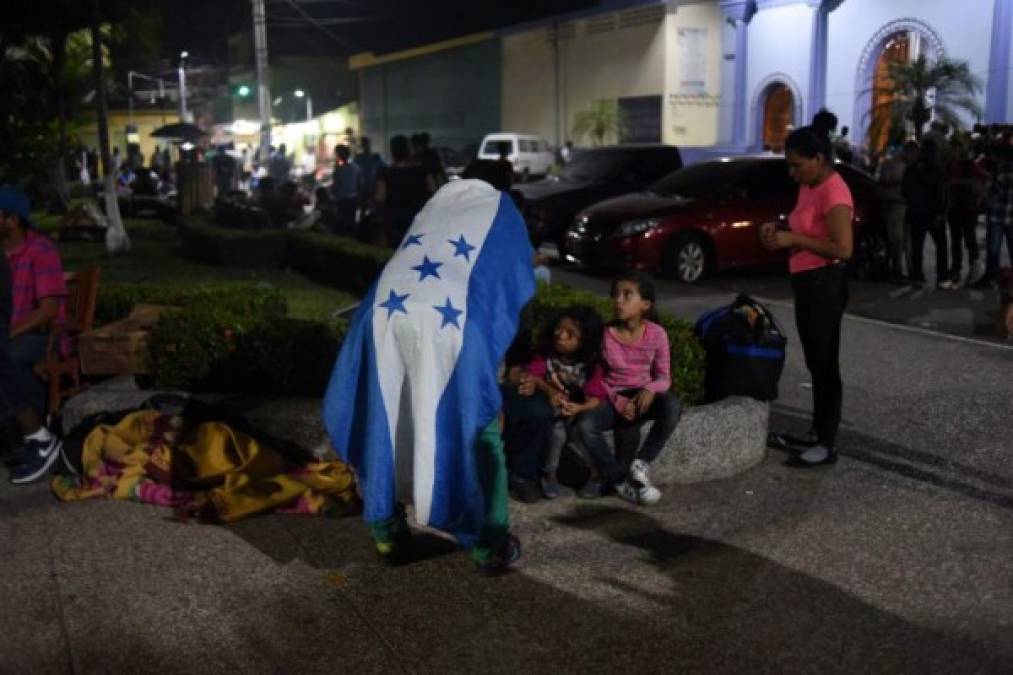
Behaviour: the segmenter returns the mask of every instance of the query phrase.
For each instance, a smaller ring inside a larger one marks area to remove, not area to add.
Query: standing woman
[[[842,384],[839,361],[841,323],[848,297],[846,261],[851,258],[853,250],[853,199],[847,184],[834,169],[829,138],[810,127],[802,127],[787,137],[785,152],[791,175],[801,185],[796,205],[789,217],[790,230],[778,230],[774,224],[767,224],[761,230],[762,244],[769,250],[791,248],[790,269],[795,298],[796,321],[807,366],[812,376],[814,409],[812,428],[804,439],[795,439],[796,452],[789,461],[791,466],[810,467],[835,463],[837,459],[834,447],[842,410]]]

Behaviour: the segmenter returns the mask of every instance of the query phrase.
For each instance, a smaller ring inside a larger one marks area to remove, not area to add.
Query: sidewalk
[[[432,558],[392,571],[378,566],[360,520],[268,515],[225,527],[176,522],[161,508],[105,501],[58,504],[44,484],[19,489],[0,483],[0,536],[3,540],[0,623],[0,673],[120,673],[144,669],[165,673],[500,672],[820,672],[1003,672],[1013,658],[1011,575],[1013,509],[915,487],[904,479],[874,474],[863,464],[844,457],[833,473],[792,473],[775,452],[762,465],[732,480],[669,489],[659,507],[644,511],[611,499],[583,503],[574,499],[511,508],[526,553],[518,572],[495,580],[475,576],[467,556],[428,536]]]

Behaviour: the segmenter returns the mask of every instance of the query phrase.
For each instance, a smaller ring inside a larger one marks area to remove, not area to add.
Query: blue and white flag
[[[414,503],[417,522],[453,533],[464,545],[472,545],[484,521],[485,504],[475,460],[475,444],[481,431],[499,414],[501,400],[497,380],[498,367],[517,330],[520,311],[533,294],[532,252],[524,222],[509,196],[478,180],[458,180],[445,185],[430,199],[356,312],[332,373],[323,408],[325,426],[341,459],[354,467],[365,499],[365,520],[370,523],[392,517],[397,501]]]

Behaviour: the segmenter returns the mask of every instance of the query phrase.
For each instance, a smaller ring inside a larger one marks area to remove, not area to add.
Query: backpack
[[[695,327],[696,335],[703,345],[706,355],[705,402],[713,402],[732,395],[746,396],[765,401],[775,400],[778,396],[778,384],[784,365],[787,341],[785,334],[771,312],[764,306],[747,295],[741,293],[732,304],[709,311],[699,318]]]

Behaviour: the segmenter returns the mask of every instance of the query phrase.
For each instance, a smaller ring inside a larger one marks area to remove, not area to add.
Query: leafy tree
[[[624,122],[616,99],[601,99],[593,102],[589,109],[580,112],[574,117],[573,136],[578,140],[589,136],[594,146],[603,145],[607,139],[613,138],[618,139],[624,128]]]
[[[942,57],[936,60],[930,60],[923,54],[910,62],[893,62],[888,65],[887,76],[891,90],[891,96],[874,107],[870,138],[877,139],[884,136],[887,125],[895,129],[912,128],[916,139],[920,141],[926,124],[933,118],[954,128],[961,127],[960,111],[968,112],[977,118],[981,117],[982,112],[976,96],[983,88],[979,78],[972,73],[967,62]]]

